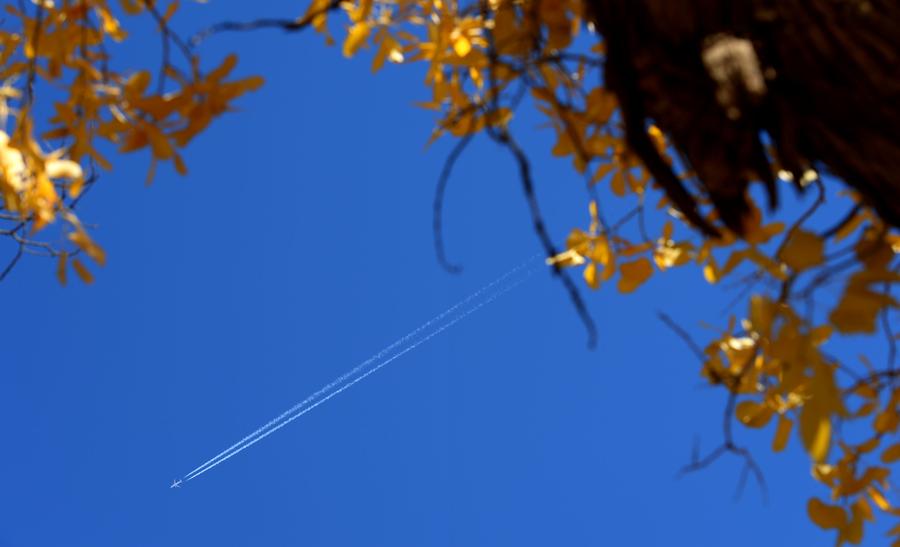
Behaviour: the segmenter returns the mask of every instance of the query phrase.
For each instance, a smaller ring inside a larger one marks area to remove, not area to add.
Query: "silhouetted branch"
[[[743,464],[736,491],[736,497],[741,496],[748,475],[752,474],[760,489],[764,503],[768,503],[768,491],[764,476],[761,469],[747,448],[736,445],[733,440],[732,424],[737,398],[737,393],[730,393],[723,415],[723,432],[724,440],[719,446],[702,458],[699,454],[699,448],[695,446],[690,463],[682,468],[678,473],[679,477],[706,469],[726,454],[731,454],[743,460]]]
[[[22,257],[24,253],[24,246],[20,243],[17,248],[16,252],[11,260],[0,274],[0,281],[4,280],[16,265]]]
[[[473,135],[470,133],[461,139],[455,146],[446,159],[436,186],[433,204],[433,231],[435,250],[439,264],[449,273],[456,274],[462,272],[462,266],[450,263],[447,258],[443,234],[443,208],[446,189],[456,162],[472,140]]]
[[[294,32],[301,31],[310,26],[317,17],[340,8],[341,0],[332,0],[328,5],[317,11],[310,13],[303,17],[294,19],[278,18],[263,18],[250,21],[225,21],[211,26],[193,35],[189,40],[190,46],[195,47],[212,35],[227,32],[245,32],[266,29],[279,29],[286,32]]]
[[[492,133],[494,140],[508,149],[513,156],[519,168],[520,180],[532,218],[533,228],[541,243],[548,258],[558,254],[546,228],[534,189],[534,184],[529,159],[505,127]],[[588,332],[588,347],[596,347],[597,335],[596,326],[577,287],[565,271],[554,265],[554,274],[559,277]]]
[[[693,339],[688,332],[675,322],[666,314],[662,312],[658,312],[657,314],[660,320],[674,332],[679,337],[684,341],[701,362],[704,362],[707,358],[702,349]]]

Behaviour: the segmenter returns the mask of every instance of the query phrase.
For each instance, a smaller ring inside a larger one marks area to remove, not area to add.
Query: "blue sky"
[[[318,36],[262,33],[209,39],[202,51],[210,65],[237,49],[241,74],[263,74],[268,83],[197,140],[186,153],[188,178],[161,169],[153,186],[145,188],[146,156],[116,158],[116,170],[104,177],[80,211],[111,258],[93,286],[58,287],[50,261],[26,259],[0,288],[4,299],[0,410],[6,448],[0,453],[0,546],[389,545],[803,545],[832,543],[831,537],[808,522],[804,502],[818,490],[795,438],[785,455],[768,454],[772,431],[738,433],[754,449],[768,482],[768,504],[752,481],[735,501],[741,462],[726,458],[704,472],[677,479],[697,437],[707,449],[720,442],[723,394],[703,387],[693,355],[655,317],[661,309],[692,328],[702,320],[722,324],[733,293],[706,285],[694,269],[657,276],[635,295],[622,297],[609,286],[587,296],[601,336],[597,350],[585,349],[586,335],[558,283],[545,272],[276,434],[177,491],[169,483],[440,311],[538,251],[512,160],[491,142],[479,140],[462,159],[451,183],[446,210],[447,249],[466,269],[457,277],[440,270],[432,250],[430,210],[434,184],[452,141],[424,148],[435,119],[411,103],[428,98],[420,67],[389,67],[373,79],[366,54],[347,62]],[[586,218],[584,188],[567,163],[550,157],[551,136],[526,117],[515,127],[534,161],[539,195],[556,241]],[[177,26],[189,32],[224,17],[247,18],[235,5],[189,6]],[[299,11],[293,2],[270,2],[257,15],[289,15]],[[125,49],[137,59],[150,52]]]

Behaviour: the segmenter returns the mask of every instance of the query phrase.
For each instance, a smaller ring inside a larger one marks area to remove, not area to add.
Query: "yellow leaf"
[[[703,272],[705,278],[708,283],[712,284],[716,284],[721,278],[717,267],[712,257],[710,257],[708,262],[704,265]]]
[[[663,271],[670,268],[680,266],[689,262],[691,258],[690,251],[690,243],[674,244],[670,241],[666,241],[667,244],[658,246],[654,253],[654,261],[659,269]]]
[[[77,198],[81,193],[84,187],[85,182],[83,177],[79,177],[73,181],[68,190],[70,197]]]
[[[464,58],[470,53],[472,49],[472,45],[470,40],[464,33],[459,33],[453,40],[453,48],[456,53],[460,58]]]
[[[882,452],[881,457],[881,461],[884,463],[892,463],[900,459],[900,442],[887,448]]]
[[[590,256],[591,259],[603,265],[607,265],[611,262],[612,254],[607,237],[605,236],[599,236],[594,241],[591,249]]]
[[[591,122],[600,125],[605,124],[616,110],[617,102],[614,94],[603,87],[596,87],[588,95],[586,99],[586,115]]]
[[[664,241],[668,241],[672,239],[674,228],[674,223],[670,220],[664,224],[663,231],[661,238]]]
[[[545,263],[549,266],[556,266],[560,268],[565,268],[577,265],[585,264],[585,258],[573,249],[569,249],[552,257],[546,259]]]
[[[385,61],[395,52],[399,52],[399,45],[393,37],[388,34],[385,28],[381,28],[376,34],[374,38],[374,42],[380,42],[373,60],[371,69],[374,74],[383,67]],[[400,55],[402,61],[402,53]]]
[[[102,24],[103,32],[109,35],[114,40],[118,42],[122,41],[127,37],[127,33],[120,27],[118,20],[104,7],[98,7],[95,11],[99,14]]]
[[[815,524],[824,529],[832,529],[843,528],[847,522],[847,516],[843,508],[827,504],[816,498],[811,498],[808,503],[807,508],[808,514],[810,518]]]
[[[71,180],[75,180],[82,177],[82,168],[78,163],[70,160],[51,160],[46,163],[45,167],[47,176],[53,179],[59,178],[63,178]]]
[[[768,338],[773,320],[777,311],[776,304],[766,297],[759,295],[755,295],[751,297],[750,310],[750,321],[754,330]]]
[[[735,408],[735,413],[739,421],[745,425],[752,428],[760,428],[765,426],[771,418],[773,414],[773,410],[769,406],[764,403],[759,403],[752,401],[743,401]]]
[[[870,290],[867,286],[851,282],[838,304],[829,315],[829,320],[841,333],[874,333],[876,329],[876,319],[882,308],[892,304],[893,300],[887,295]]]
[[[91,258],[100,265],[104,266],[106,262],[106,258],[105,251],[91,239],[83,229],[80,228],[69,234],[68,238]]]
[[[590,235],[581,229],[575,228],[571,232],[566,242],[567,248],[583,255],[588,254],[588,250],[590,245],[591,239]]]
[[[163,22],[167,23],[173,16],[177,10],[179,6],[178,0],[174,0],[168,7],[162,18]]]
[[[781,452],[786,446],[792,429],[793,423],[791,419],[785,415],[781,415],[777,427],[775,435],[773,439],[772,448],[773,452]]]
[[[625,196],[626,192],[625,182],[624,177],[622,171],[616,171],[612,178],[611,185],[613,191],[615,195],[621,197]]]
[[[597,272],[597,267],[595,262],[590,262],[584,270],[583,275],[585,280],[589,287],[596,290],[599,286],[599,282]]]
[[[815,404],[808,404],[801,409],[800,416],[800,434],[806,449],[813,461],[818,463],[824,460],[830,447],[831,433],[831,422],[829,416],[821,410],[821,405]]]
[[[371,30],[371,24],[365,21],[354,24],[350,29],[343,45],[343,55],[348,58],[352,57],[365,42]]]
[[[373,4],[374,4],[373,0],[360,0],[359,5],[356,9],[352,10],[349,14],[350,17],[353,22],[358,22],[364,20],[368,18],[372,10]]]
[[[818,481],[829,486],[833,486],[834,480],[837,475],[838,469],[834,466],[827,464],[823,464],[814,464],[812,470],[813,477]]]
[[[803,270],[821,264],[824,260],[824,242],[816,234],[801,229],[797,229],[792,233],[786,245],[780,254],[780,258],[783,262],[796,271]]]
[[[76,258],[72,260],[72,266],[80,278],[84,283],[89,284],[93,283],[94,278],[90,271]]]
[[[653,270],[651,262],[646,258],[641,258],[633,262],[623,263],[620,267],[621,276],[617,286],[619,291],[623,293],[629,293],[634,291],[651,277]]]
[[[887,512],[891,510],[891,505],[883,495],[875,488],[871,486],[867,488],[867,493],[874,503],[878,506],[880,510]]]

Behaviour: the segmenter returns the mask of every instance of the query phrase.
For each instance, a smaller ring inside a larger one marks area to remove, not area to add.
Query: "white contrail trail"
[[[518,272],[541,255],[534,255],[529,259],[476,291],[470,295],[381,350],[377,353],[360,364],[295,405],[202,464],[186,475],[189,476],[209,465],[275,425],[285,418],[313,401],[318,397],[357,374],[366,367],[379,359],[398,346],[406,342],[427,328],[454,312],[458,309]]]
[[[517,273],[540,255],[536,255],[476,291],[465,298],[421,325],[320,389],[302,401],[293,406],[218,454],[214,456],[185,475],[185,480],[189,480],[195,476],[218,464],[218,460],[224,460],[230,458],[232,452],[236,453],[242,451],[241,447],[275,426],[280,422],[312,402],[321,395],[333,389],[351,377],[359,373],[368,366],[398,346],[408,341],[427,328],[451,314],[460,308]],[[456,322],[458,318],[436,332],[391,358],[388,363]],[[488,299],[460,317],[464,317],[508,290],[506,289]]]
[[[483,301],[457,316],[433,332],[384,361],[372,369],[367,371],[315,403],[301,410],[292,416],[218,460],[198,471],[184,477],[183,482],[187,482],[194,479],[207,472],[287,425],[298,418],[359,382],[380,369],[464,319],[479,309],[495,300],[500,296],[512,290],[529,278],[533,271],[528,271],[524,278],[502,288]]]

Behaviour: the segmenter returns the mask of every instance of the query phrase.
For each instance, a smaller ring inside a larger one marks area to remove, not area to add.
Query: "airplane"
[[[176,488],[180,488],[181,485],[183,481],[180,479],[176,480],[174,480],[172,486],[171,484],[170,489]]]

